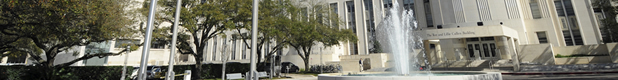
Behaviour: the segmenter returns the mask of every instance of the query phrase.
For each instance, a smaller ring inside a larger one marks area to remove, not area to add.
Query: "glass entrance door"
[[[467,45],[468,53],[469,57],[473,59],[492,59],[496,58],[497,55],[497,51],[495,43],[468,43]]]
[[[483,49],[482,54],[483,54],[482,59],[492,59],[496,57],[496,50],[497,52],[495,45],[495,43],[483,43],[482,46],[482,51]]]

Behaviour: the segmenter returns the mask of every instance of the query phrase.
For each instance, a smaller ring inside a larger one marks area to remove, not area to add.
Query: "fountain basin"
[[[348,75],[347,73],[343,75],[341,73],[321,74],[318,75],[318,79],[321,80],[502,80],[502,77],[500,72],[492,72],[470,71],[434,71],[430,72],[433,74],[428,74],[428,72],[420,71],[416,72],[411,72],[412,74],[404,76],[391,73],[383,72],[377,72],[361,73]]]

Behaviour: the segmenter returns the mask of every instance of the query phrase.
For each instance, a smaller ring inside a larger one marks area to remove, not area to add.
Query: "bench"
[[[226,74],[226,78],[229,79],[243,79],[242,76],[242,74],[240,73],[233,73],[229,74]]]
[[[269,77],[267,73],[265,72],[258,72],[257,75],[257,77]]]

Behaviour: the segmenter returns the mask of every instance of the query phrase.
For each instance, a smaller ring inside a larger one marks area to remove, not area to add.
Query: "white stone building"
[[[421,34],[427,55],[431,65],[443,66],[453,64],[459,61],[490,61],[496,64],[512,64],[513,59],[521,58],[521,60],[514,60],[523,63],[548,64],[559,64],[560,59],[553,57],[557,54],[578,54],[582,53],[599,54],[608,54],[607,59],[599,62],[616,62],[610,44],[604,45],[598,19],[603,18],[603,14],[593,9],[592,4],[594,0],[396,0],[402,9],[414,10],[415,17],[419,24],[416,33]],[[372,64],[366,65],[372,68],[380,68],[389,67],[388,53],[374,53],[374,33],[385,16],[385,10],[392,7],[394,0],[293,0],[300,5],[317,4],[328,5],[346,23],[341,25],[348,29],[354,29],[359,40],[355,42],[350,42],[336,46],[326,47],[320,45],[314,46],[310,61],[310,65],[323,64],[340,64],[345,67],[344,71],[352,72],[358,70],[358,60],[362,59]],[[228,45],[230,56],[228,62],[235,62],[248,63],[250,51],[241,40],[233,41],[230,36],[226,38],[218,37],[208,41],[205,56],[204,63],[222,63],[221,55],[222,45]],[[155,45],[150,52],[149,65],[167,65],[169,50],[167,44]],[[304,64],[294,49],[284,49],[279,54],[283,62],[291,62],[304,69]],[[121,65],[125,55],[106,57],[102,65]],[[129,65],[138,66],[141,55],[141,49],[130,54]],[[120,42],[127,42],[131,40],[118,39],[110,42],[108,47],[110,52],[117,52],[125,48],[115,46]],[[177,54],[177,64],[194,64],[194,60],[191,56]],[[275,45],[264,45],[269,48]],[[144,40],[140,38],[136,38],[140,42]],[[233,34],[233,32],[226,32],[226,34]],[[469,66],[456,66],[460,67],[471,67]],[[591,50],[585,48],[595,48]]]

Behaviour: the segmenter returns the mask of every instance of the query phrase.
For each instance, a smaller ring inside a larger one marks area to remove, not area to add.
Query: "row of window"
[[[136,39],[117,39],[115,43],[114,48],[126,48],[126,46],[140,44],[140,40]],[[239,46],[236,44],[240,41],[236,40],[232,40],[232,45],[229,47],[227,47],[234,50],[228,50],[232,53],[237,53],[236,49],[237,50],[239,48],[244,48],[246,49],[241,49],[242,59],[246,59],[247,58],[247,54],[249,54],[249,49],[245,48],[248,47],[244,44],[241,44],[241,46]],[[151,44],[151,48],[156,49],[165,49],[165,45],[166,47],[169,43],[163,40],[162,40],[154,39]],[[207,43],[205,44],[208,46],[206,47],[211,49],[211,56],[213,61],[215,61],[219,55],[220,57],[221,55],[221,48],[217,48],[218,46],[207,45],[209,44]],[[228,40],[224,39],[221,41],[218,39],[213,39],[213,45],[217,45],[222,43],[224,45],[229,45],[225,42]],[[237,58],[235,57],[230,57],[231,60],[235,60]],[[231,54],[228,56],[236,56],[236,54]],[[228,53],[230,52],[225,52]]]
[[[583,40],[581,34],[579,30],[579,26],[575,12],[573,8],[573,5],[571,0],[554,0],[554,6],[556,10],[555,10],[558,16],[561,23],[563,36],[566,44],[568,46],[579,45],[583,45]],[[537,0],[529,0],[529,4],[531,12],[533,19],[538,19],[542,18],[541,12],[539,8],[539,1]],[[547,36],[548,35],[544,32],[536,32],[538,37],[539,43],[548,43]]]

